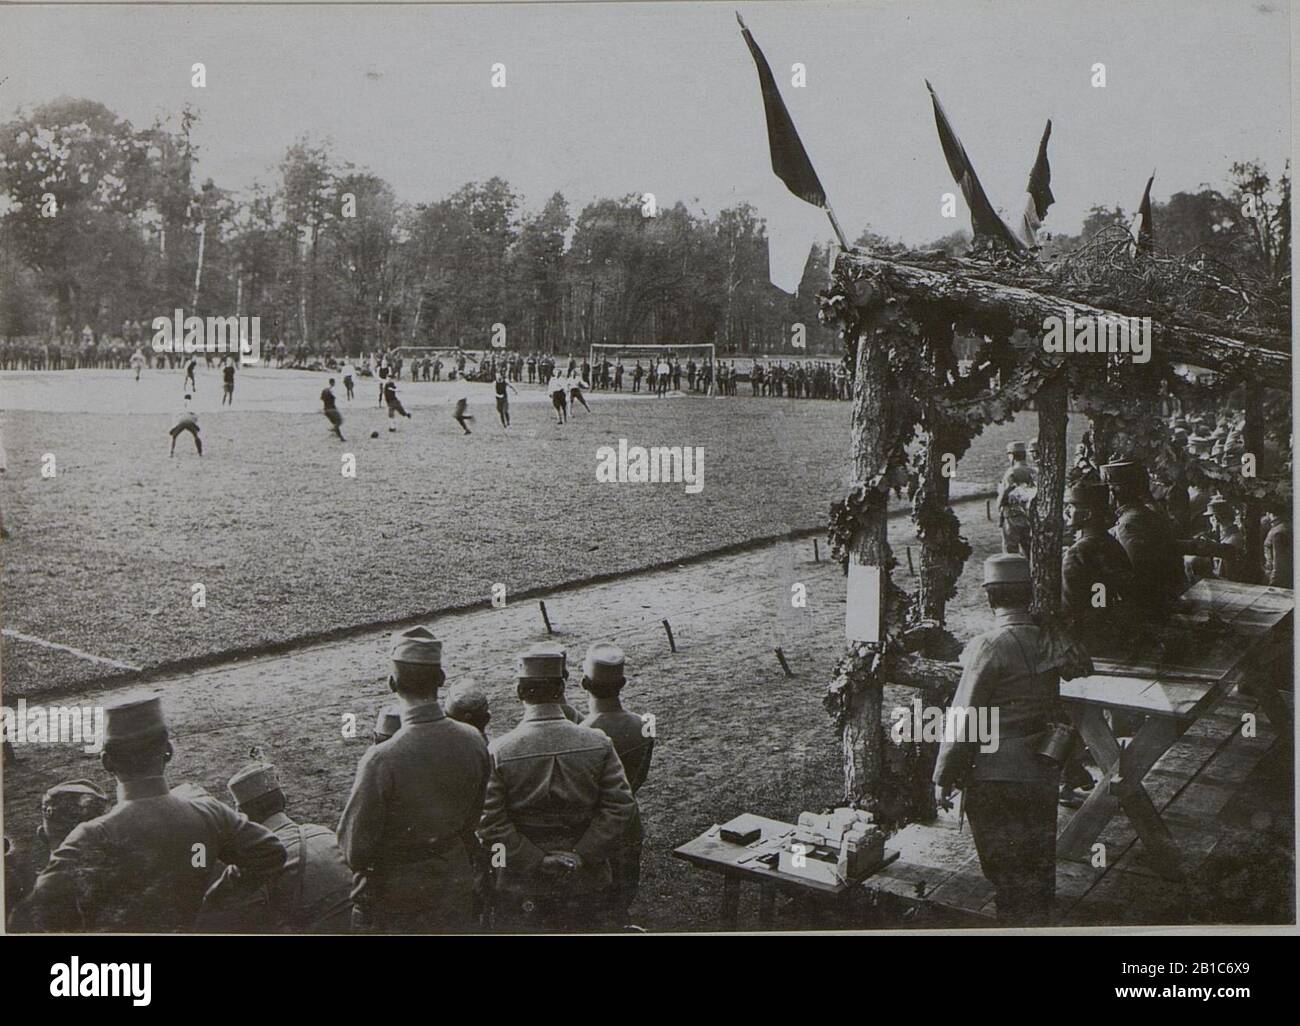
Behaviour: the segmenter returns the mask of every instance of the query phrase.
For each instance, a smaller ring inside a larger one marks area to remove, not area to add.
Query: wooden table
[[[1184,593],[1181,611],[1156,633],[1117,640],[1094,653],[1095,675],[1061,683],[1061,697],[1103,776],[1058,837],[1058,856],[1079,861],[1089,860],[1095,840],[1122,808],[1164,876],[1182,877],[1180,851],[1144,786],[1143,779],[1157,761],[1198,719],[1210,714],[1249,673],[1250,690],[1281,736],[1291,737],[1292,711],[1273,685],[1269,661],[1291,654],[1279,650],[1292,618],[1294,599],[1290,590],[1206,578]],[[1128,745],[1121,746],[1104,714],[1107,710],[1137,715],[1141,722]]]
[[[796,831],[795,825],[752,814],[746,813],[727,823],[743,831],[757,827],[763,832],[760,838],[748,845],[740,845],[722,839],[719,825],[715,825],[701,835],[673,850],[673,855],[703,869],[723,875],[723,918],[726,925],[735,926],[738,915],[741,882],[757,883],[760,888],[759,922],[769,923],[773,920],[776,890],[781,889],[798,893],[823,895],[847,901],[853,893],[860,891],[864,880],[899,857],[898,851],[886,852],[885,858],[859,881],[830,884],[773,869],[758,861],[757,857],[779,849],[785,839]]]

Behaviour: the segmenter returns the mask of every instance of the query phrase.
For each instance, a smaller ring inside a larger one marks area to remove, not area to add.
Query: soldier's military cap
[[[229,779],[228,788],[236,804],[241,806],[265,795],[280,791],[281,785],[275,766],[266,763],[254,762],[243,767]]]
[[[1109,485],[1116,485],[1144,483],[1148,480],[1145,468],[1141,463],[1133,460],[1121,459],[1104,464],[1101,469],[1103,478]]]
[[[105,743],[167,738],[167,725],[162,711],[161,698],[155,697],[123,702],[107,707],[105,711]]]
[[[1026,455],[1027,451],[1026,442],[1020,441],[1018,442],[1009,442],[1006,446],[1006,452],[1011,455],[1022,456]]]
[[[1094,482],[1079,482],[1067,489],[1065,499],[1067,503],[1092,509],[1104,509],[1108,503],[1109,491],[1105,484]]]
[[[379,711],[373,730],[374,736],[383,740],[390,738],[401,728],[401,719],[399,707],[393,706],[386,706]]]
[[[567,674],[566,652],[561,646],[544,643],[536,643],[518,657],[516,676],[521,679],[541,680],[563,678]]]
[[[413,664],[441,666],[442,644],[427,627],[419,626],[394,634],[390,655],[393,661]]]
[[[460,722],[472,722],[490,716],[488,697],[476,683],[467,680],[458,682],[450,690],[446,706],[447,715]]]
[[[1187,439],[1187,445],[1190,450],[1196,453],[1203,453],[1208,451],[1212,445],[1212,439],[1198,433],[1191,436]]]
[[[605,643],[597,643],[589,647],[583,665],[583,674],[594,684],[617,684],[624,682],[624,672],[625,656],[623,650],[616,645]]]
[[[1020,554],[997,554],[986,558],[983,567],[983,585],[1006,583],[1028,583],[1030,579],[1030,565],[1028,560]]]
[[[109,807],[109,798],[93,781],[86,779],[76,779],[58,783],[45,792],[42,799],[41,808],[43,816],[76,813],[81,821],[102,815]]]

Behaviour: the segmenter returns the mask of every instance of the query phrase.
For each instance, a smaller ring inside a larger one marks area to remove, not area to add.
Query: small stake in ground
[[[913,559],[912,551],[909,545],[906,548],[908,564],[909,564],[909,569],[911,576],[915,577],[916,575]]]
[[[990,502],[987,498],[985,503],[986,513],[986,519],[990,521],[992,520]]]
[[[666,632],[671,652],[676,653],[677,652],[674,636],[668,619],[662,619],[662,624]]]
[[[787,678],[791,678],[795,677],[788,664],[784,653],[782,647],[778,646],[773,650]]]
[[[820,562],[818,541],[815,537],[813,540],[814,556],[814,562]]]
[[[539,608],[548,634],[553,634],[554,632],[544,601],[539,601]]]

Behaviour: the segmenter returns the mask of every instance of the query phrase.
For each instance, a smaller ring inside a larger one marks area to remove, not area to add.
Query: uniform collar
[[[160,775],[129,780],[118,780],[116,791],[118,802],[124,802],[165,796],[169,794],[169,790],[165,777]]]
[[[590,710],[595,713],[610,713],[624,711],[618,696],[610,697],[597,697],[593,695],[591,699]]]
[[[296,826],[295,822],[289,818],[284,811],[279,811],[267,817],[261,824],[268,830],[272,832],[276,832],[287,827],[292,827]]]
[[[1000,627],[1013,626],[1034,626],[1034,621],[1032,613],[1026,610],[1004,610],[996,612],[995,617],[996,626]]]
[[[437,700],[414,707],[404,707],[400,714],[401,722],[403,727],[413,724],[436,722],[445,718],[445,712]]]
[[[568,720],[560,703],[543,703],[541,704],[530,704],[525,706],[522,722],[561,720]]]

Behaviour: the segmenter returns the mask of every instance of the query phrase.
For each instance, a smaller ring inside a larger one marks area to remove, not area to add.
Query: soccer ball
[[[379,431],[375,430],[371,432],[370,438],[375,439],[379,437]]]

